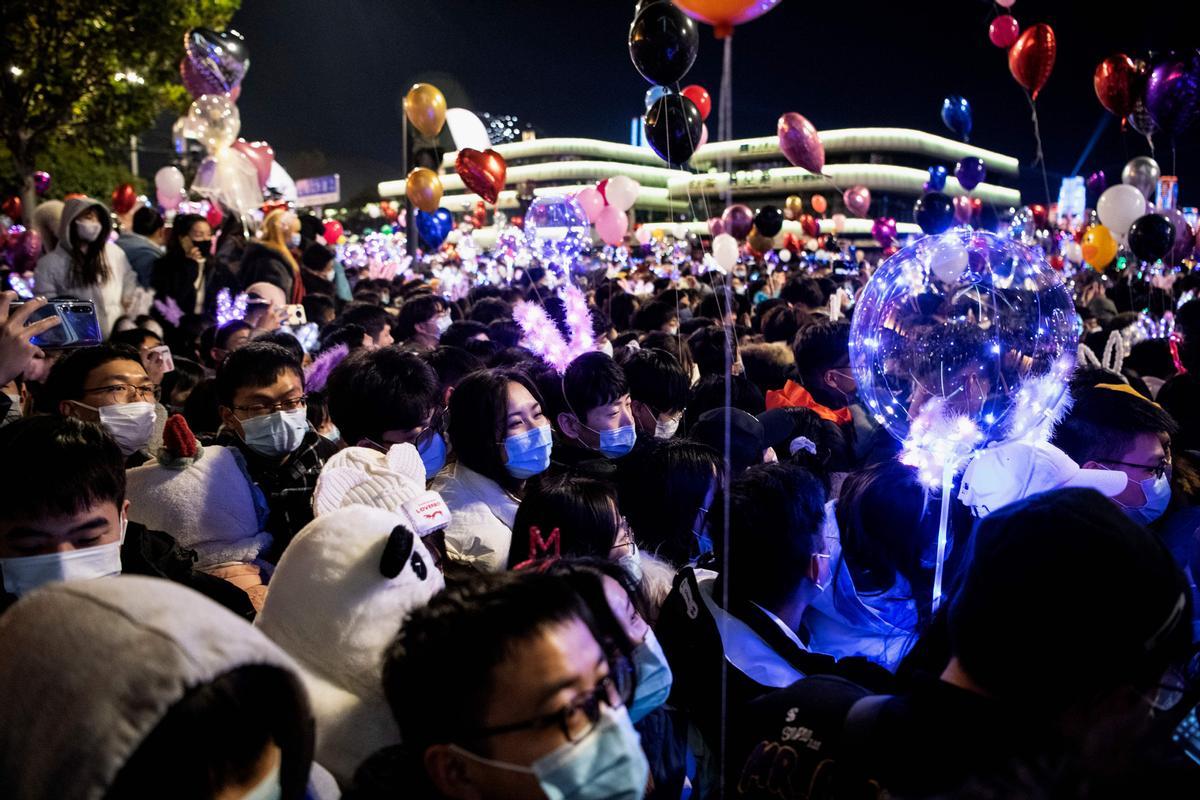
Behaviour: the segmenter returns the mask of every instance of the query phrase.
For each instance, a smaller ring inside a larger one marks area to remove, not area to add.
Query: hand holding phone
[[[54,314],[31,323],[28,319],[47,304],[46,299],[38,299],[13,307],[17,296],[15,292],[0,292],[0,384],[6,384],[21,373],[39,352],[39,348],[32,340],[61,324],[61,319]]]

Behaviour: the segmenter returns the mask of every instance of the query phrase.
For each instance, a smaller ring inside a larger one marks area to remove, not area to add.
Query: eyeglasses
[[[1097,459],[1100,463],[1123,466],[1140,469],[1152,473],[1156,479],[1161,479],[1172,466],[1172,458],[1168,455],[1163,458],[1157,465],[1150,465],[1120,461],[1103,459]]]
[[[632,532],[631,528],[625,516],[621,515],[619,519],[618,524],[618,531],[616,543],[609,549],[613,551],[627,548],[632,548],[631,552],[636,552],[637,547]]]
[[[262,416],[277,411],[291,411],[306,407],[307,401],[307,395],[286,399],[272,403],[258,404],[243,406],[232,406],[233,410],[255,416]]]
[[[521,722],[481,729],[475,732],[474,738],[484,738],[522,730],[534,730],[558,726],[570,743],[578,742],[591,733],[599,722],[602,704],[614,710],[626,704],[632,697],[634,686],[634,667],[621,656],[616,661],[610,674],[600,679],[593,690],[581,696],[558,711]]]
[[[146,384],[138,386],[126,383],[119,383],[85,390],[83,395],[98,394],[107,394],[111,403],[132,402],[154,402],[159,398],[160,387],[156,384]]]
[[[422,450],[432,440],[434,436],[444,432],[444,412],[440,408],[435,410],[430,419],[429,423],[425,428],[417,437],[414,443],[418,450]]]

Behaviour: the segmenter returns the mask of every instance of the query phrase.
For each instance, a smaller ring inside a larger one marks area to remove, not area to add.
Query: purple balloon
[[[874,222],[871,232],[873,238],[882,246],[886,248],[895,242],[897,233],[896,222],[894,218],[888,217],[879,217]]]
[[[1092,173],[1087,177],[1086,182],[1087,189],[1095,196],[1099,196],[1107,187],[1107,180],[1106,175],[1103,170],[1099,170]]]
[[[795,112],[787,112],[780,117],[777,124],[777,132],[781,151],[791,164],[804,168],[814,173],[821,173],[825,162],[824,147],[816,128],[803,116]]]
[[[1145,107],[1159,128],[1174,138],[1184,133],[1195,124],[1200,115],[1200,70],[1195,62],[1177,60],[1160,63],[1152,71],[1146,86]]]
[[[51,182],[51,176],[48,172],[39,170],[34,172],[34,183],[36,194],[41,195],[45,193],[49,187]]]
[[[938,165],[928,167],[929,180],[924,184],[924,193],[943,191],[948,174],[946,167]]]
[[[1175,233],[1174,243],[1167,257],[1167,262],[1176,264],[1191,254],[1195,237],[1184,216],[1180,210],[1174,208],[1162,210],[1158,212],[1172,223]]]
[[[724,228],[724,232],[729,234],[738,240],[744,240],[749,233],[753,225],[753,213],[750,208],[742,204],[735,204],[726,208],[721,218]]]
[[[709,232],[711,236],[717,236],[725,232],[724,223],[720,217],[712,217],[707,222]]]
[[[195,77],[197,85],[202,84],[209,94],[229,93],[239,86],[249,67],[249,58],[243,36],[233,31],[216,32],[205,28],[192,28],[184,36],[185,54],[184,61],[190,70],[181,65],[181,74],[187,87],[189,80],[188,73]]]
[[[982,159],[975,157],[967,157],[958,162],[955,171],[956,177],[963,188],[968,191],[972,190],[986,178],[986,168]]]

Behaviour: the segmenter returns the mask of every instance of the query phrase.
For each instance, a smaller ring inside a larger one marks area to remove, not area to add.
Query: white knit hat
[[[409,528],[419,536],[425,536],[450,524],[450,511],[438,493],[425,490],[425,467],[417,450],[412,444],[394,444],[386,454],[369,448],[351,447],[343,449],[328,460],[322,470],[313,495],[314,516],[319,516],[353,504],[388,510],[402,517]]]

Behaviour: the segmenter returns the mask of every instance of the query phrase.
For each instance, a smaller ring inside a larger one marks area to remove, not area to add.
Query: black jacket
[[[274,249],[258,242],[252,242],[247,245],[241,260],[238,275],[243,290],[256,282],[267,282],[279,287],[290,301],[293,296],[295,275],[291,267],[283,257]]]

